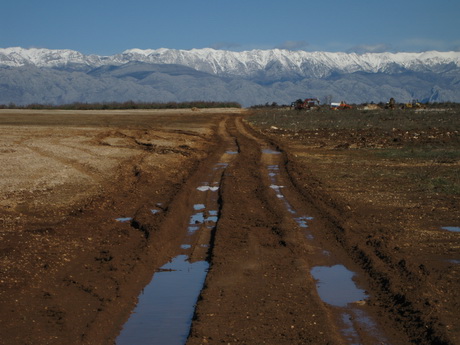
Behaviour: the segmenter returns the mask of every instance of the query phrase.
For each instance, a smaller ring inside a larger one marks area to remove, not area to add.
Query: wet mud
[[[29,137],[24,131],[11,140],[25,159],[37,153],[66,173],[52,177],[60,183],[11,188],[2,202],[3,209],[0,343],[11,344],[303,344],[457,344],[459,331],[452,323],[456,300],[452,293],[443,296],[447,301],[439,301],[440,295],[430,289],[441,267],[456,273],[458,261],[455,257],[442,258],[430,266],[414,255],[405,257],[378,238],[374,230],[376,217],[353,207],[325,184],[330,181],[313,172],[289,139],[275,133],[263,133],[247,124],[242,114],[182,114],[175,117],[144,117],[144,121],[107,117],[87,130],[75,129],[74,122],[65,124],[71,132],[59,138],[52,126]],[[438,236],[457,236],[458,226],[446,217],[436,229]],[[87,193],[77,194],[83,187],[70,184],[76,179],[85,185]],[[96,156],[103,148],[110,159]],[[13,149],[14,145],[4,141],[3,146]],[[450,287],[458,287],[452,277]],[[451,309],[441,307],[450,302]],[[78,151],[80,156],[69,156]]]
[[[179,249],[179,254],[168,263],[158,269],[154,274],[152,280],[143,290],[136,307],[129,319],[123,326],[120,334],[116,340],[116,345],[127,344],[185,344],[189,334],[196,303],[204,282],[211,261],[210,257],[213,246],[213,238],[220,215],[220,195],[219,190],[225,170],[238,152],[235,143],[229,138],[225,136],[225,128],[219,128],[223,141],[228,149],[219,157],[218,161],[200,173],[205,180],[199,182],[197,187],[191,190],[187,200],[194,202],[186,229],[187,234]],[[225,126],[225,122],[220,122],[219,127]],[[188,217],[182,213],[181,217]]]

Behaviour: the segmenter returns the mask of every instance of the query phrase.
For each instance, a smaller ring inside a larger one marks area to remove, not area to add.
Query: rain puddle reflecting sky
[[[317,280],[317,290],[322,300],[327,303],[334,306],[343,307],[350,303],[362,300],[368,297],[367,296],[364,290],[358,288],[352,279],[355,274],[342,265],[335,265],[330,267],[324,266],[316,266],[311,271],[312,276]]]
[[[170,262],[163,266],[155,273],[151,282],[147,285],[139,299],[138,305],[128,321],[124,326],[122,332],[116,340],[117,345],[149,344],[154,345],[158,344],[183,345],[187,339],[194,311],[195,304],[204,282],[209,265],[207,261],[189,262],[187,255],[179,255]]]

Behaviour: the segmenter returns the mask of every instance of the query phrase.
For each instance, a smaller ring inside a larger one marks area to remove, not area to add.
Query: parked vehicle
[[[304,110],[319,109],[320,107],[320,101],[316,98],[308,98],[303,100],[299,99],[291,104],[291,109],[293,108],[297,110]]]

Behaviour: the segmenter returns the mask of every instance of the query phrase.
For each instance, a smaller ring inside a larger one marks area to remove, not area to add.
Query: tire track
[[[220,216],[221,206],[220,202],[222,179],[228,167],[237,155],[237,146],[234,139],[228,133],[228,119],[224,118],[217,125],[217,145],[212,152],[185,183],[181,191],[170,204],[151,210],[143,208],[130,220],[130,224],[143,232],[147,241],[153,246],[167,247],[171,249],[171,260],[160,267],[156,267],[151,282],[144,287],[144,292],[139,298],[139,303],[116,340],[116,344],[158,344],[181,343],[186,340],[187,325],[191,322],[190,316],[193,311],[195,302],[207,272],[208,260],[213,247],[215,230]],[[152,213],[162,215],[165,220],[156,232],[149,224],[152,220]],[[174,304],[174,315],[168,310]],[[188,281],[187,287],[180,283]],[[169,286],[165,290],[160,286]],[[182,301],[179,307],[177,300]]]
[[[254,338],[260,344],[340,343],[340,338],[330,322],[316,322],[320,320],[329,320],[328,313],[316,294],[313,280],[308,276],[308,267],[301,254],[305,251],[305,246],[295,240],[295,223],[270,195],[269,181],[264,175],[261,168],[261,153],[266,144],[248,133],[243,126],[240,118],[232,118],[229,132],[238,143],[240,152],[233,163],[227,169],[222,181],[221,199],[222,205],[220,221],[217,225],[211,259],[211,267],[198,303],[188,344],[217,343],[254,343]]]
[[[231,134],[239,144],[240,154],[224,176],[221,191],[222,205],[221,218],[216,230],[211,266],[196,312],[188,344],[215,343],[252,343],[259,336],[257,343],[278,344],[310,343],[377,344],[402,344],[408,342],[405,335],[391,333],[391,340],[371,309],[366,304],[367,293],[357,287],[352,278],[359,271],[358,282],[366,287],[365,273],[328,233],[325,228],[332,226],[328,214],[312,204],[315,200],[314,195],[307,198],[297,190],[298,186],[294,184],[287,168],[288,162],[286,154],[252,132],[239,117],[232,120]],[[324,289],[317,290],[318,285],[312,277],[314,273],[328,270],[345,278],[334,278],[338,287],[351,285],[350,292],[344,293],[339,288],[329,296],[324,297]],[[334,295],[344,295],[338,299]]]
[[[347,210],[347,206],[338,203],[322,192],[317,179],[308,180],[289,154],[280,150],[280,155],[266,155],[265,164],[273,167],[277,163],[279,179],[282,192],[293,205],[286,206],[313,216],[318,219],[308,223],[309,230],[304,232],[309,239],[306,243],[311,268],[339,267],[337,263],[342,263],[359,274],[359,281],[366,290],[372,289],[370,297],[350,307],[348,311],[336,307],[331,308],[331,313],[337,315],[335,323],[349,341],[366,344],[389,343],[395,344],[418,343],[434,343],[445,344],[447,338],[429,318],[424,320],[420,310],[417,310],[416,303],[408,300],[404,294],[404,287],[398,289],[397,283],[392,285],[390,273],[366,247],[367,243],[360,242],[353,232],[358,231],[359,221]],[[241,123],[240,129],[263,145],[265,141]],[[405,272],[395,273],[408,275],[401,280],[414,279]],[[369,299],[370,306],[366,305]]]

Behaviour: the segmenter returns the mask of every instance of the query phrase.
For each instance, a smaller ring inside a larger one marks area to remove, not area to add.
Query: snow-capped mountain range
[[[390,95],[398,99],[398,93],[402,101],[414,98],[436,101],[460,101],[459,83],[460,77],[460,52],[386,53],[369,53],[365,54],[330,52],[314,52],[279,50],[257,50],[237,52],[209,49],[176,50],[163,48],[154,50],[131,49],[111,56],[85,55],[74,50],[27,49],[16,47],[0,49],[0,103],[8,101],[2,94],[14,95],[10,101],[21,104],[33,100],[36,90],[24,90],[25,98],[18,97],[18,89],[31,89],[26,85],[20,85],[16,82],[4,83],[15,72],[26,78],[25,72],[35,70],[35,77],[46,83],[55,84],[55,94],[48,97],[43,93],[37,98],[54,103],[97,99],[86,90],[84,95],[78,95],[78,89],[92,80],[99,82],[98,95],[101,101],[125,100],[129,90],[138,90],[132,94],[142,98],[132,100],[153,101],[156,93],[158,101],[174,100],[181,101],[185,97],[198,97],[194,100],[225,100],[238,101],[244,105],[277,102],[288,103],[292,100],[309,96],[322,97],[328,96],[345,98],[350,102],[382,101]],[[74,95],[69,97],[67,87],[60,81],[65,73],[73,73],[72,79],[67,78]],[[204,92],[182,92],[192,85],[196,89]],[[115,92],[110,88],[121,88],[125,93]],[[240,95],[237,91],[242,88],[247,90]],[[214,89],[219,84],[220,93]],[[62,93],[57,92],[59,88],[63,89]],[[171,88],[171,82],[177,86]],[[76,83],[72,88],[70,83]],[[353,90],[348,89],[353,84]]]
[[[208,48],[187,50],[163,49],[150,50],[132,49],[110,56],[86,55],[72,50],[27,49],[17,47],[13,48],[0,49],[0,65],[14,67],[29,65],[52,68],[63,67],[71,65],[79,65],[94,68],[106,65],[121,65],[131,62],[141,62],[153,64],[174,64],[183,65],[201,71],[217,75],[231,75],[248,77],[269,68],[276,63],[280,69],[303,76],[321,78],[327,76],[333,71],[339,71],[343,73],[353,73],[359,71],[372,73],[385,72],[397,66],[406,70],[423,71],[436,70],[437,67],[452,64],[460,68],[460,52],[442,52],[432,51],[420,53],[370,53],[364,54],[333,52],[314,52],[279,50],[257,50],[238,52],[218,50]]]

